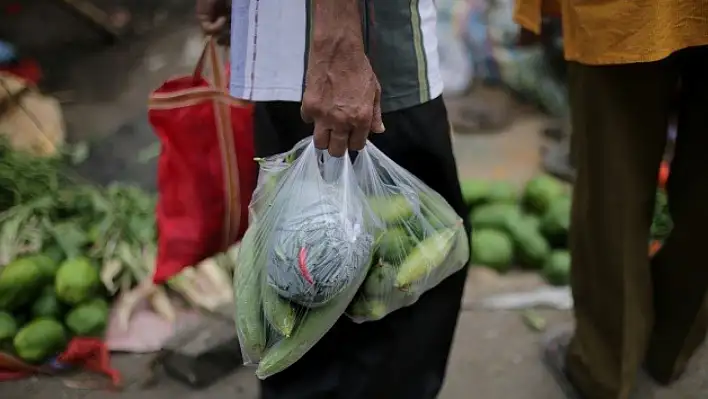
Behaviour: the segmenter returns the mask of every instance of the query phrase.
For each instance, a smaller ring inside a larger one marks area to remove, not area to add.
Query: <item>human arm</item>
[[[380,87],[364,49],[363,34],[361,30],[361,17],[358,0],[313,0],[313,30],[308,58],[308,68],[306,74],[306,87],[303,96],[302,112],[304,120],[314,123],[314,141],[317,148],[328,149],[332,156],[342,156],[347,149],[358,150],[363,148],[370,132],[380,133],[385,130],[381,119],[380,98]]]
[[[196,13],[200,27],[205,34],[214,36],[219,44],[226,45],[230,44],[231,10],[231,0],[197,0],[196,5]]]

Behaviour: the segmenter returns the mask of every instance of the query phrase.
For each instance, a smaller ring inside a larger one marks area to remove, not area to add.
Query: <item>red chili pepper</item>
[[[659,187],[664,188],[669,177],[670,171],[669,164],[665,161],[664,160],[661,164],[659,174]]]
[[[657,240],[652,240],[650,243],[649,250],[649,254],[650,256],[654,256],[661,248],[662,246],[662,242]]]
[[[300,251],[299,254],[299,269],[302,275],[305,279],[305,280],[311,284],[314,284],[314,281],[307,267],[306,261],[308,260],[306,259],[307,253],[307,249],[303,247]]]

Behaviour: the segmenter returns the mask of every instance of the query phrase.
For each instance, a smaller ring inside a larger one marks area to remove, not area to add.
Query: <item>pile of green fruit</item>
[[[377,236],[375,250],[368,275],[360,277],[356,284],[333,298],[324,306],[308,309],[290,302],[281,296],[266,282],[265,273],[266,252],[259,248],[258,242],[264,239],[258,225],[251,225],[241,243],[235,279],[236,317],[240,342],[247,362],[259,363],[256,375],[260,378],[266,378],[283,370],[296,362],[329,330],[344,312],[358,320],[377,319],[404,305],[394,299],[406,297],[415,299],[415,293],[427,289],[427,277],[437,272],[446,272],[441,267],[455,262],[448,262],[450,254],[461,246],[458,269],[466,264],[468,243],[460,218],[446,203],[434,198],[421,199],[421,207],[416,207],[406,196],[384,196],[369,198],[371,210],[385,226]]]
[[[40,363],[61,352],[73,336],[101,336],[107,324],[109,313],[109,306],[102,294],[103,285],[100,280],[98,269],[91,261],[85,258],[62,259],[61,252],[57,250],[19,258],[0,268],[0,351],[10,353],[29,363]]]
[[[521,191],[512,183],[500,181],[467,180],[461,184],[465,201],[471,208],[471,221],[473,229],[471,241],[472,263],[489,267],[501,272],[507,272],[514,264],[528,269],[539,270],[549,283],[556,285],[564,285],[568,283],[570,271],[570,256],[567,246],[571,207],[570,186],[551,176],[543,174],[530,179]]]

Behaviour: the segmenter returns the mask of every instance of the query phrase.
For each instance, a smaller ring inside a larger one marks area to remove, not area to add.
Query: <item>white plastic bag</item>
[[[366,276],[371,263],[374,235],[372,226],[366,221],[371,219],[366,203],[352,170],[352,162],[348,155],[341,158],[330,157],[327,152],[314,149],[312,138],[301,141],[291,152],[261,160],[261,175],[251,203],[250,225],[241,243],[235,275],[236,322],[244,360],[252,364],[258,363],[257,377],[266,378],[283,370],[297,361],[331,328],[346,309]]]
[[[402,168],[369,142],[356,158],[354,168],[360,188],[365,194],[374,219],[370,224],[376,228],[375,249],[372,265],[365,281],[346,313],[356,322],[377,320],[400,308],[414,303],[423,293],[439,284],[443,280],[466,265],[469,259],[469,240],[464,228],[462,220],[448,203],[437,193],[409,172]]]

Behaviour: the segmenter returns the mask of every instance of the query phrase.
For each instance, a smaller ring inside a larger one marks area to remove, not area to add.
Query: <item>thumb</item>
[[[373,113],[371,125],[370,130],[374,133],[384,133],[385,129],[382,119],[381,106],[381,92],[380,88],[377,88],[375,95],[373,106]]]

